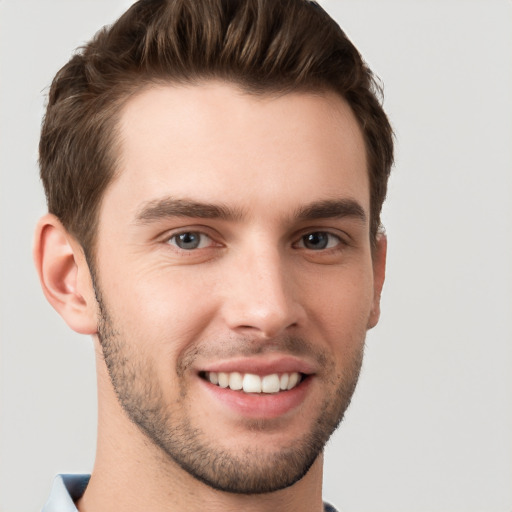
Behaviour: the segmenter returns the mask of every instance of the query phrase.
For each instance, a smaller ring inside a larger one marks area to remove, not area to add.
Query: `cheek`
[[[371,311],[373,299],[373,279],[371,268],[363,266],[349,269],[341,269],[319,279],[314,280],[315,284],[308,287],[308,308],[311,316],[317,320],[317,324],[331,332],[350,332],[366,325]]]
[[[169,365],[174,363],[181,352],[195,340],[199,339],[211,320],[215,310],[215,304],[209,295],[193,276],[188,273],[154,268],[147,271],[141,270],[128,272],[122,280],[112,274],[107,278],[102,280],[102,291],[114,323],[122,331],[124,340],[138,350],[144,351],[147,358],[151,358],[165,372],[169,372]]]
[[[312,335],[319,336],[338,370],[336,374],[341,377],[358,366],[361,358],[367,331],[368,321],[371,313],[373,292],[373,280],[368,272],[362,271],[356,274],[352,273],[350,278],[341,274],[331,280],[322,287],[317,288],[316,298],[311,304],[308,315],[311,321]]]
[[[128,270],[127,275],[122,281],[112,281],[112,289],[117,291],[123,299],[119,302],[126,305],[126,312],[130,311],[134,316],[133,320],[148,318],[158,319],[167,324],[175,324],[177,319],[181,323],[186,323],[187,319],[204,309],[206,296],[205,290],[207,286],[201,273],[188,269],[184,270],[178,267],[173,268],[165,264],[153,265],[148,268],[135,267]]]

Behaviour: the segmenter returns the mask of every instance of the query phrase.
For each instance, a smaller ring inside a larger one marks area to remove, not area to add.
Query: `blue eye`
[[[169,239],[169,243],[178,247],[183,250],[192,250],[202,248],[207,246],[210,242],[210,238],[206,235],[202,233],[196,232],[185,232],[174,235]]]
[[[303,247],[309,250],[323,250],[335,247],[340,244],[341,241],[340,238],[330,233],[318,231],[318,232],[309,233],[301,237],[299,244],[299,246]]]

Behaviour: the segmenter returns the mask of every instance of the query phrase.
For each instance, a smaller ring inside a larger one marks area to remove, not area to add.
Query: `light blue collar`
[[[54,480],[50,495],[46,503],[41,512],[78,512],[75,503],[83,494],[91,476],[87,474],[62,474],[56,476]]]

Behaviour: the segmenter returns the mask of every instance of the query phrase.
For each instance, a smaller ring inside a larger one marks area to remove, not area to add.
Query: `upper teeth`
[[[276,393],[282,390],[290,390],[296,386],[300,380],[300,374],[296,372],[261,376],[249,373],[243,374],[236,372],[207,372],[206,377],[210,382],[223,388],[229,388],[233,390],[242,390],[247,393]]]

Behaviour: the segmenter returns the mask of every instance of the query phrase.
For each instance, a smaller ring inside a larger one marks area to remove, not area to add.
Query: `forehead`
[[[359,126],[349,106],[340,96],[329,92],[316,94],[297,92],[281,95],[255,95],[246,93],[233,85],[215,81],[191,86],[160,85],[145,89],[127,102],[120,117],[120,162],[117,177],[107,190],[104,200],[115,201],[125,212],[134,215],[143,202],[167,196],[228,204],[273,210],[295,208],[298,204],[340,196],[356,198],[368,210],[369,195],[365,145]]]

